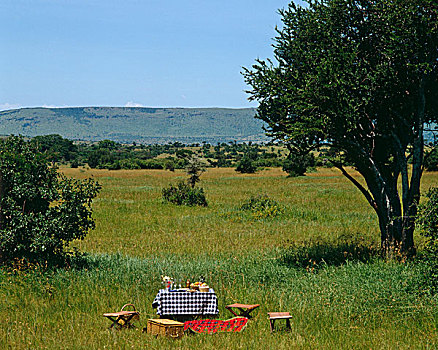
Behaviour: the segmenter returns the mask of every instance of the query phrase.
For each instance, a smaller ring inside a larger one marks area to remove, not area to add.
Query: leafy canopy
[[[283,22],[273,45],[275,62],[259,60],[249,69],[244,69],[245,80],[251,86],[250,99],[259,101],[257,117],[266,122],[268,135],[286,143],[293,154],[303,154],[315,148],[329,146],[342,157],[334,164],[359,188],[378,215],[384,249],[399,245],[402,250],[412,250],[414,222],[420,193],[420,181],[423,170],[424,142],[424,126],[438,120],[438,2],[429,0],[323,0],[309,2],[309,6],[304,8],[291,3],[287,9],[279,11]],[[346,164],[353,164],[365,180],[365,186],[353,177],[342,167]],[[399,176],[402,183],[402,194],[398,192]],[[408,161],[412,162],[411,173],[408,172]]]
[[[437,53],[438,37],[437,17],[438,7],[435,1],[419,0],[407,1],[395,0],[329,0],[324,1],[311,1],[308,8],[303,8],[291,3],[288,9],[279,11],[284,25],[282,29],[277,29],[278,35],[273,46],[276,65],[271,61],[257,60],[252,70],[244,69],[245,81],[252,87],[250,99],[259,101],[258,117],[268,123],[270,135],[300,148],[315,146],[327,141],[340,148],[347,148],[353,142],[363,143],[363,147],[371,148],[374,134],[383,138],[395,133],[404,145],[412,140],[420,85],[428,96],[424,123],[437,121],[438,97]],[[388,161],[392,149],[385,152],[381,150],[381,162]]]
[[[94,228],[94,221],[92,217],[91,202],[101,188],[96,182],[90,179],[82,181],[68,178],[58,173],[56,167],[50,167],[46,156],[38,151],[35,145],[26,141],[22,138],[12,136],[0,141],[0,262],[7,262],[17,258],[25,258],[31,261],[44,262],[62,259],[65,255],[65,249],[72,240],[83,239],[90,229]]]

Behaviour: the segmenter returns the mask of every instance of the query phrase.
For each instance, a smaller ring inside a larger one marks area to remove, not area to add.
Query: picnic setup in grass
[[[201,275],[200,281],[192,283],[188,280],[183,288],[181,282],[177,286],[171,277],[166,276],[162,277],[164,288],[158,291],[152,303],[152,307],[156,310],[158,318],[148,318],[147,325],[142,331],[157,336],[161,335],[173,338],[181,338],[185,333],[214,334],[221,332],[238,333],[245,329],[249,320],[254,317],[254,311],[259,308],[261,304],[245,304],[235,303],[224,306],[233,317],[226,320],[218,319],[219,312],[217,295],[214,290],[207,284]],[[107,318],[112,322],[108,329],[118,329],[135,328],[134,322],[140,321],[140,312],[136,310],[134,304],[125,304],[119,312],[104,313],[103,316]],[[268,312],[268,319],[271,332],[274,331],[275,320],[286,320],[286,329],[291,330],[290,321],[292,317],[289,312]]]

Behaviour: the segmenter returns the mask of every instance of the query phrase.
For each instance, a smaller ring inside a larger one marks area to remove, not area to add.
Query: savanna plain
[[[378,254],[379,234],[376,216],[358,190],[336,170],[321,168],[305,177],[289,178],[279,169],[267,169],[251,175],[238,174],[232,169],[209,169],[202,175],[200,184],[205,190],[209,207],[178,206],[162,202],[161,189],[186,177],[183,171],[140,170],[118,171],[60,168],[66,175],[78,178],[94,177],[103,187],[93,204],[96,229],[74,246],[87,255],[67,269],[33,269],[0,270],[0,349],[250,349],[438,349],[438,317],[437,298],[430,294],[425,286],[420,262],[381,259]],[[154,337],[141,331],[148,319],[157,317],[151,304],[161,285],[160,275],[168,275],[178,279],[195,279],[202,274],[217,293],[221,320],[232,317],[224,306],[235,302],[261,304],[257,314],[240,334],[190,335],[178,340]],[[142,314],[135,330],[108,331],[109,321],[101,316],[105,312],[118,311],[124,303],[133,303]],[[278,203],[276,215],[265,216],[261,213],[244,211],[241,204],[256,195],[266,195]],[[277,325],[278,331],[270,334],[267,311],[289,311],[292,316],[292,332],[285,331],[282,324]],[[423,175],[422,192],[437,184],[438,174],[431,172]],[[420,255],[423,240],[417,233],[415,239]]]

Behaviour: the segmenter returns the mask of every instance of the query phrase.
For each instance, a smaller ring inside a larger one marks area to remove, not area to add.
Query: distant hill
[[[154,108],[122,107],[79,107],[77,108],[25,108],[0,112],[0,135],[19,134],[32,137],[38,135],[59,134],[67,139],[93,141],[108,139],[124,143],[136,142],[141,143],[163,143],[179,141],[185,143],[192,143],[206,141],[211,143],[235,141],[239,142],[250,141],[256,142],[268,140],[262,129],[263,122],[254,118],[255,112],[254,108],[240,109],[210,108]]]

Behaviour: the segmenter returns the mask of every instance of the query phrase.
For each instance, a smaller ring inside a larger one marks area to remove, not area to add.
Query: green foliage
[[[92,218],[91,201],[98,194],[99,185],[90,179],[86,180],[79,180],[71,179],[57,173],[57,168],[49,167],[46,157],[37,150],[34,144],[29,143],[18,137],[10,137],[0,142],[0,259],[3,263],[22,258],[32,261],[41,262],[47,261],[52,262],[64,258],[65,249],[71,241],[84,238],[90,229],[94,229],[94,222]]]
[[[130,170],[135,169],[186,169],[191,158],[203,157],[211,167],[232,167],[243,158],[249,158],[255,167],[278,167],[282,165],[282,156],[272,152],[268,152],[264,146],[259,144],[233,142],[229,143],[218,143],[215,147],[205,142],[201,148],[199,144],[189,145],[178,142],[165,144],[137,145],[134,141],[133,145],[122,144],[109,140],[103,140],[97,143],[79,143],[75,145],[72,141],[65,139],[58,135],[50,135],[42,137],[36,137],[31,141],[39,146],[52,162],[70,162],[71,168],[88,163],[91,168],[115,170],[120,169]],[[67,151],[71,145],[73,151]]]
[[[111,164],[115,162],[115,158],[114,156],[109,149],[105,148],[98,148],[100,149],[93,150],[88,156],[87,162],[90,167],[93,168],[107,168],[111,166]]]
[[[257,169],[254,160],[247,156],[244,156],[237,164],[235,171],[242,173],[255,173]]]
[[[106,149],[112,151],[117,149],[117,148],[121,145],[116,142],[111,140],[106,139],[98,142],[97,147],[99,149]]]
[[[253,196],[248,200],[243,203],[240,207],[240,210],[249,211],[254,219],[259,220],[273,218],[280,215],[284,213],[283,207],[276,201],[272,199],[265,195],[260,195],[256,196]]]
[[[432,187],[425,196],[429,199],[423,204],[419,208],[417,223],[419,224],[421,234],[426,238],[426,242],[424,256],[424,261],[428,276],[428,282],[436,292],[438,289],[438,187]]]
[[[47,155],[48,159],[53,162],[68,162],[76,157],[77,150],[77,146],[73,144],[71,140],[66,139],[59,135],[55,134],[49,134],[51,135],[37,136],[32,139],[32,143],[34,143],[39,150]]]
[[[120,169],[125,169],[130,170],[137,169],[141,169],[140,162],[139,160],[128,158],[130,159],[123,159],[117,162],[119,163]]]
[[[289,174],[290,177],[304,176],[307,170],[315,166],[315,159],[313,153],[307,154],[291,154],[284,160],[282,169]]]
[[[70,163],[70,167],[73,168],[78,168],[79,166],[79,161],[77,159],[73,159]]]
[[[189,176],[188,181],[188,182],[192,188],[194,188],[196,184],[196,183],[200,181],[200,177],[203,172],[205,172],[205,166],[198,157],[194,156],[191,156],[188,160],[187,164],[185,169],[188,176]]]
[[[196,206],[208,206],[207,202],[203,188],[197,187],[193,187],[185,182],[181,181],[175,185],[171,185],[168,187],[162,189],[162,194],[165,201],[179,205]]]
[[[438,147],[435,147],[431,152],[431,153],[426,156],[425,159],[424,165],[426,170],[429,171],[438,171]]]
[[[175,170],[175,162],[172,160],[168,160],[165,164],[164,169],[167,170],[174,172]]]
[[[388,251],[398,246],[403,254],[412,254],[414,250],[413,231],[421,177],[423,173],[424,125],[438,121],[438,5],[432,0],[402,0],[360,1],[328,0],[324,1],[310,1],[306,8],[291,2],[287,8],[279,11],[284,25],[278,28],[274,46],[274,60],[259,60],[249,69],[244,69],[245,80],[250,86],[250,100],[258,101],[257,117],[267,123],[267,134],[283,142],[298,153],[329,146],[343,156],[334,164],[361,192],[378,216],[383,248]],[[366,188],[343,168],[350,161],[363,177]],[[402,187],[400,195],[397,184],[400,175]],[[412,159],[412,167],[408,166],[408,159]]]

